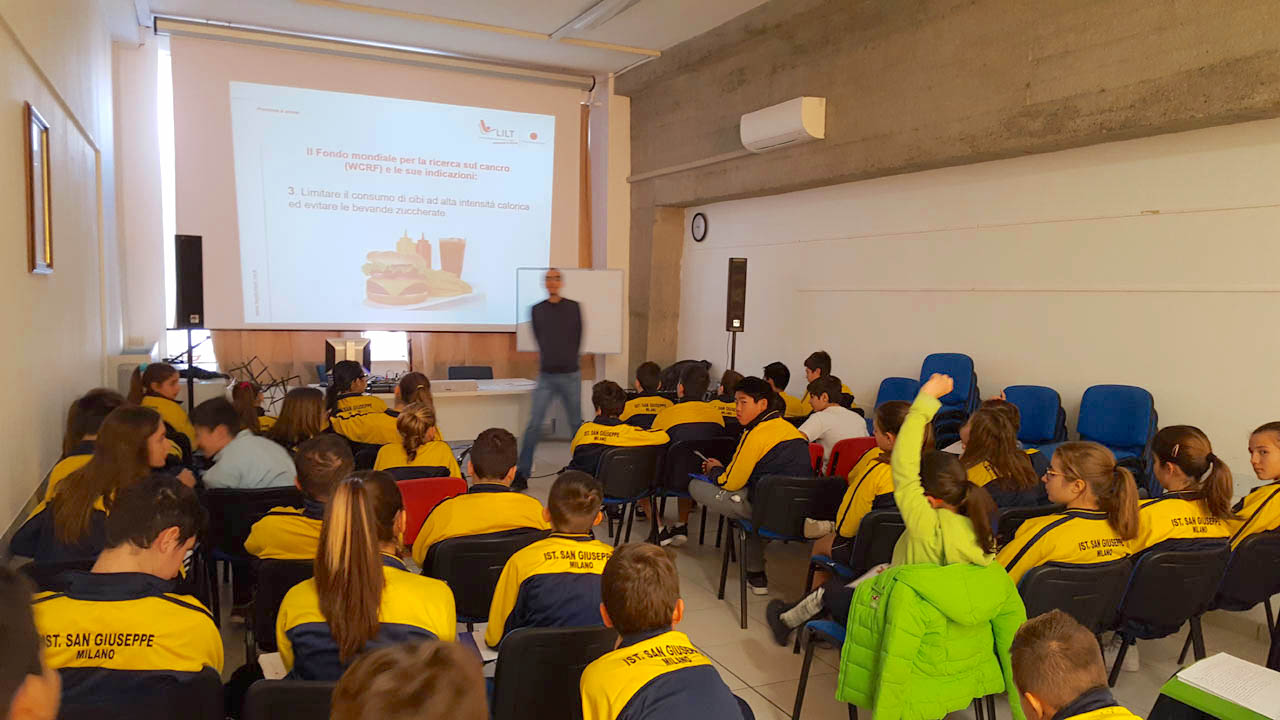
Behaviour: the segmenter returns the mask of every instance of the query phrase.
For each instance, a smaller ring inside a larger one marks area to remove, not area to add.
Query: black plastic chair
[[[1209,609],[1213,610],[1246,611],[1260,603],[1264,605],[1269,636],[1275,634],[1277,626],[1270,600],[1272,596],[1280,594],[1280,530],[1273,530],[1246,536],[1231,554],[1225,574]],[[1183,661],[1193,640],[1189,633],[1179,658],[1179,664]]]
[[[717,459],[727,465],[736,447],[736,440],[727,436],[700,440],[686,440],[673,442],[668,445],[661,464],[661,471],[656,491],[660,501],[658,516],[664,515],[666,497],[689,498],[688,488],[691,481],[690,474],[701,474],[703,460],[696,453],[700,452],[707,458]],[[704,505],[701,510],[701,523],[699,533],[699,545],[704,543],[707,514],[707,510]]]
[[[303,508],[304,504],[303,494],[296,486],[255,490],[207,489],[201,499],[209,514],[209,525],[199,547],[206,555],[201,564],[205,566],[212,589],[210,609],[215,619],[220,619],[220,603],[217,588],[217,561],[222,560],[230,564],[247,564],[251,557],[243,547],[253,525],[275,507]]]
[[[730,556],[736,554],[739,567],[740,605],[740,627],[747,629],[747,585],[744,544],[748,535],[780,542],[808,542],[803,533],[805,518],[831,516],[834,511],[831,502],[833,480],[839,482],[838,478],[770,476],[762,477],[755,485],[751,500],[752,516],[750,521],[739,518],[727,518],[729,529],[723,551],[722,566],[717,595],[718,599],[724,599]]]
[[[447,376],[449,380],[492,380],[494,375],[492,366],[450,366],[447,371]]]
[[[169,720],[180,717],[184,720],[224,720],[224,692],[220,676],[213,668],[205,667],[202,671],[180,679],[172,675],[158,674],[153,676],[113,677],[101,693],[93,692],[94,702],[77,705],[63,702],[58,716],[60,720]],[[63,670],[63,682],[67,683],[69,672]]]
[[[428,553],[422,574],[445,581],[453,591],[458,622],[467,624],[469,631],[475,624],[487,621],[496,585],[507,560],[516,552],[547,535],[545,530],[522,529],[480,535],[451,538],[434,544]]]
[[[1114,686],[1129,645],[1137,638],[1160,638],[1176,632],[1184,623],[1189,622],[1195,657],[1198,661],[1206,656],[1200,620],[1201,616],[1209,607],[1226,570],[1230,550],[1225,541],[1212,547],[1190,550],[1148,550],[1137,558],[1116,618],[1117,635],[1121,638],[1120,650],[1109,675],[1109,685]]]
[[[246,659],[252,661],[255,656],[252,651],[255,646],[261,652],[268,653],[277,651],[276,634],[276,621],[284,596],[296,585],[314,576],[314,562],[309,560],[273,560],[262,560],[258,567],[258,575],[252,609],[252,635],[246,639]]]
[[[336,682],[297,681],[293,680],[259,680],[249,687],[241,720],[315,720],[329,717],[332,697]]]
[[[614,629],[602,627],[581,627],[577,628],[523,628],[513,631],[503,639],[495,673],[492,715],[495,720],[559,720],[582,717],[580,679],[585,666],[614,649],[618,636]]]
[[[996,535],[998,544],[1003,546],[1012,540],[1021,524],[1029,519],[1061,512],[1066,508],[1062,505],[1052,504],[1052,505],[1000,508],[997,515]]]
[[[1118,560],[1092,564],[1047,563],[1033,568],[1024,575],[1018,586],[1029,619],[1057,608],[1067,613],[1097,636],[1114,625],[1116,611],[1132,573],[1132,564],[1127,557]]]
[[[620,506],[622,511],[617,532],[614,531],[612,517],[607,527],[616,547],[622,534],[622,522],[626,524],[626,542],[630,541],[631,531],[635,516],[636,502],[640,499],[653,497],[658,477],[658,470],[664,448],[660,446],[639,447],[611,447],[603,451],[596,474],[603,487],[605,507]]]
[[[400,481],[419,479],[450,477],[448,469],[437,466],[404,466],[400,467],[387,468],[385,471],[392,475],[395,480]]]

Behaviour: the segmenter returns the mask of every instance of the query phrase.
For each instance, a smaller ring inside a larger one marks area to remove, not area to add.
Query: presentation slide
[[[240,82],[230,82],[231,118],[245,324],[333,327],[338,324],[393,325],[516,325],[516,268],[549,264],[554,160],[555,116]]]

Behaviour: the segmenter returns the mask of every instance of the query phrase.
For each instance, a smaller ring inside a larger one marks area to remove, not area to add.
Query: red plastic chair
[[[445,499],[465,493],[468,487],[464,479],[453,477],[444,478],[426,478],[397,481],[404,501],[406,513],[406,525],[403,539],[406,545],[412,545],[428,515],[435,506]]]
[[[810,443],[809,448],[812,468],[815,474],[820,474],[823,466],[824,450],[821,444],[815,443]]]
[[[830,475],[836,477],[847,477],[854,467],[866,453],[877,447],[875,437],[864,437],[862,438],[849,438],[836,443],[832,451],[832,467]]]

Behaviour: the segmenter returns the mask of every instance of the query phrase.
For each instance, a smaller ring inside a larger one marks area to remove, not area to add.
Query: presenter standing
[[[540,372],[532,400],[532,411],[529,423],[523,434],[514,489],[525,489],[532,470],[534,455],[544,417],[554,397],[558,397],[566,408],[572,436],[581,424],[581,377],[579,353],[582,335],[582,322],[579,304],[560,295],[563,282],[561,271],[553,267],[545,274],[545,284],[549,297],[532,307],[531,314],[533,331],[539,347],[540,359]]]

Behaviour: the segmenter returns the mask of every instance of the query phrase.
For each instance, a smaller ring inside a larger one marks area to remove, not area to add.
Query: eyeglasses
[[[1069,478],[1074,479],[1074,477],[1067,474],[1050,469],[1045,471],[1044,476],[1046,478],[1053,476],[1059,476],[1063,478]]]

